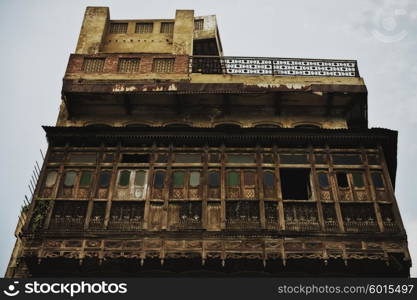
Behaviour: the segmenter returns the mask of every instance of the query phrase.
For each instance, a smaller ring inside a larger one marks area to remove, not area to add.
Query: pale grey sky
[[[410,249],[417,262],[417,158],[417,51],[417,1],[387,0],[353,0],[345,1],[323,0],[256,0],[227,1],[209,0],[175,1],[169,0],[147,1],[129,0],[103,1],[61,0],[1,0],[0,5],[0,53],[2,69],[0,74],[1,94],[1,133],[3,137],[0,158],[0,184],[2,192],[2,201],[0,235],[0,272],[4,273],[15,240],[13,234],[19,212],[35,161],[40,159],[39,149],[47,149],[42,125],[54,125],[58,112],[62,79],[70,53],[74,51],[86,6],[110,6],[111,19],[174,18],[175,9],[194,9],[197,16],[216,14],[225,55],[357,59],[361,76],[365,79],[369,93],[369,127],[382,127],[399,130],[399,145],[396,195],[408,234]],[[417,277],[417,268],[413,268],[412,275]]]

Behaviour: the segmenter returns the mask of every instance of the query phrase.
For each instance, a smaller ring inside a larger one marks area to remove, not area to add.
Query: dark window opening
[[[209,178],[208,183],[209,181],[209,187],[212,188],[218,188],[220,185],[220,179],[219,172],[215,171],[213,171],[209,173]]]
[[[327,173],[321,172],[319,173],[318,174],[318,179],[320,187],[326,189],[329,187],[329,181]]]
[[[130,171],[126,170],[120,172],[119,181],[119,186],[126,187],[129,185],[130,179]]]
[[[111,172],[107,171],[100,172],[99,183],[100,188],[107,188],[109,185],[110,184]]]
[[[365,186],[364,179],[362,173],[352,173],[353,185],[358,188],[363,188]]]
[[[284,200],[307,200],[311,198],[311,190],[309,176],[310,178],[310,169],[288,169],[284,168],[280,170],[281,182],[282,195]]]
[[[157,188],[163,188],[164,186],[165,173],[162,171],[158,171],[155,173],[154,182],[154,187]]]
[[[172,179],[173,187],[176,188],[180,188],[184,186],[185,173],[182,171],[175,171],[174,173],[173,171]]]
[[[92,172],[90,171],[83,171],[81,174],[80,183],[80,187],[84,187],[83,188],[90,186],[92,179]]]
[[[375,187],[376,188],[384,188],[384,184],[383,179],[381,173],[377,172],[373,172],[375,173],[371,173],[372,180]]]
[[[266,171],[263,175],[263,183],[265,188],[269,189],[273,189],[274,187],[275,178],[274,173]]]
[[[122,157],[121,163],[148,163],[150,159],[148,154],[123,154]]]
[[[341,188],[348,188],[349,186],[347,175],[347,173],[341,172],[336,173],[336,174],[338,185]]]

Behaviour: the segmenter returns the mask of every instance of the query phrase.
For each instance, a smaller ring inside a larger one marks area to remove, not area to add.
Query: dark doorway
[[[310,169],[294,168],[282,168],[280,170],[282,195],[284,200],[307,200],[311,199],[310,174]]]

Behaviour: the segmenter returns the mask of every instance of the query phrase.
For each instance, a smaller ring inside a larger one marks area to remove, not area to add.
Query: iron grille
[[[101,72],[103,71],[105,59],[103,58],[84,58],[82,69],[85,72],[92,73],[97,72]]]
[[[359,77],[357,62],[352,60],[337,60],[315,59],[287,58],[269,58],[247,57],[230,57],[208,56],[194,56],[190,58],[190,69],[192,73],[215,74],[228,74],[251,75],[289,76],[315,76],[338,77]]]
[[[152,72],[159,73],[170,73],[174,71],[174,67],[175,59],[173,58],[156,58],[153,60],[152,71]]]
[[[121,58],[119,59],[118,68],[118,72],[130,73],[134,73],[139,71],[140,59],[134,58]]]

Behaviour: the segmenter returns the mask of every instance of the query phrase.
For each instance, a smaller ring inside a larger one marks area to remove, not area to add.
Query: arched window
[[[298,124],[300,125],[295,125],[294,128],[307,129],[320,129],[320,126],[312,124]]]
[[[128,124],[124,127],[131,128],[146,128],[151,127],[147,124],[139,123],[131,123],[133,124]]]
[[[111,125],[100,123],[96,123],[92,124],[89,124],[84,127],[99,128],[105,128],[112,127]]]
[[[219,124],[215,126],[215,128],[220,129],[234,129],[241,128],[241,126],[236,124],[230,123],[221,123],[223,124]]]
[[[265,123],[263,124],[258,124],[253,127],[258,128],[280,128],[282,127],[277,124],[269,123]]]
[[[164,127],[171,128],[190,128],[191,126],[191,125],[183,123],[172,123],[174,124],[169,124]]]

